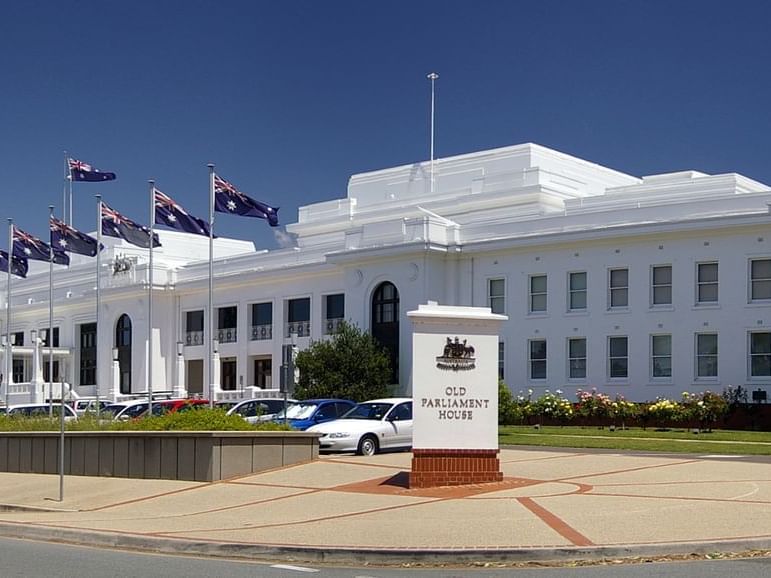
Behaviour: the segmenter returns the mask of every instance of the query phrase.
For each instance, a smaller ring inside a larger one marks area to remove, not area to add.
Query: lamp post
[[[430,123],[431,121],[430,136],[430,190],[432,194],[434,191],[434,139],[435,129],[434,131],[435,123],[435,82],[439,77],[438,73],[432,72],[427,75],[427,79],[431,80],[431,116]]]

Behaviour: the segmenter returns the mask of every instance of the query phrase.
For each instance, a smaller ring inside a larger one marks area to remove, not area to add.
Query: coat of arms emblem
[[[470,370],[475,368],[474,346],[468,345],[466,339],[460,340],[456,335],[454,339],[446,337],[446,342],[441,356],[436,357],[436,367],[440,369],[455,371]]]

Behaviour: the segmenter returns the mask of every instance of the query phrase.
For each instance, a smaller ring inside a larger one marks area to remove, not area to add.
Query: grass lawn
[[[589,427],[542,427],[537,430],[532,426],[500,426],[499,431],[499,444],[504,445],[523,445],[584,448],[602,448],[622,450],[719,454],[750,454],[771,455],[771,432],[716,430],[710,433],[703,433],[694,434],[690,429],[675,429],[660,431],[650,428],[645,430],[638,428],[609,430]]]

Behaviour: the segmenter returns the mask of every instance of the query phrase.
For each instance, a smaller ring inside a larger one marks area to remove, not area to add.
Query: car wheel
[[[357,452],[359,455],[370,456],[375,455],[378,451],[378,443],[376,438],[372,435],[364,435],[360,440],[358,446]]]

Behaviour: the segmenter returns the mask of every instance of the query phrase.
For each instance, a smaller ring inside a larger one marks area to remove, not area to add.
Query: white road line
[[[747,457],[743,455],[714,454],[710,455],[702,455],[698,456],[699,458],[710,459],[720,458],[731,459],[737,459]]]
[[[269,566],[272,568],[288,570],[296,571],[301,572],[312,573],[319,572],[319,570],[311,568],[289,565],[278,564]]]

